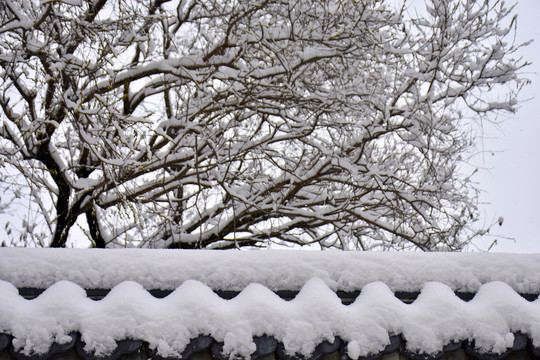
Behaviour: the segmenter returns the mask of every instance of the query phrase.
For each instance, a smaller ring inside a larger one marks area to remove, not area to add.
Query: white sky
[[[492,233],[499,236],[490,236],[476,242],[479,247],[485,249],[497,238],[497,243],[492,247],[492,251],[509,252],[540,252],[540,236],[538,228],[540,221],[540,111],[539,103],[540,99],[540,27],[539,23],[540,7],[540,0],[520,0],[514,11],[518,16],[518,26],[517,39],[519,43],[533,39],[532,43],[521,51],[524,58],[533,64],[524,70],[523,76],[531,80],[531,84],[519,95],[523,100],[517,113],[504,120],[499,129],[492,128],[488,130],[482,144],[485,149],[493,152],[486,152],[478,160],[478,164],[486,168],[476,178],[479,188],[486,190],[481,200],[490,203],[482,205],[483,222],[491,223],[500,216],[504,217],[504,225],[494,227]],[[514,238],[508,240],[502,237]],[[497,138],[489,139],[492,135]]]

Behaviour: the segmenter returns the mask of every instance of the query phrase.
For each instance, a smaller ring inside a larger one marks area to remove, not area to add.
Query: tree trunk
[[[105,239],[101,235],[101,234],[97,217],[95,207],[93,207],[86,211],[86,217],[89,228],[90,233],[92,238],[94,247],[99,248],[105,248],[106,242],[105,244]]]
[[[75,222],[77,220],[69,206],[69,198],[70,190],[68,186],[60,186],[57,180],[57,184],[59,187],[59,192],[56,205],[57,217],[56,227],[51,247],[57,247],[55,248],[65,247],[67,240],[70,228]]]

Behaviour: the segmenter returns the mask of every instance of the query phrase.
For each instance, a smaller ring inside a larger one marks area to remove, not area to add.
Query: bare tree
[[[460,250],[477,234],[471,225],[478,217],[475,188],[460,168],[474,141],[471,125],[497,111],[514,111],[517,89],[522,83],[517,73],[526,63],[514,55],[518,46],[511,37],[516,21],[501,0],[431,0],[425,16],[414,17],[379,0],[25,0],[5,0],[0,3],[0,79],[2,181],[4,194],[25,199],[30,216],[24,220],[24,241],[14,236],[11,241],[40,246],[65,247],[70,229],[83,216],[88,223],[87,234],[94,246],[137,246],[191,248],[229,248],[277,243],[365,249]],[[493,88],[503,85],[506,90],[501,100],[490,95]]]

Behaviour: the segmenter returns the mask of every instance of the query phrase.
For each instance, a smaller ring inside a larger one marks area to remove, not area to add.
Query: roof
[[[322,279],[331,290],[351,291],[361,290],[366,284],[376,281],[381,281],[394,291],[420,291],[426,282],[438,281],[456,291],[475,292],[484,284],[494,281],[502,281],[520,293],[540,293],[540,254],[463,253],[377,252],[309,251],[270,251],[266,250],[244,251],[115,249],[38,249],[0,248],[0,279],[7,281],[19,288],[24,287],[45,289],[60,280],[68,280],[87,289],[110,289],[123,281],[130,280],[138,283],[146,289],[174,290],[186,280],[197,280],[216,290],[231,290],[240,291],[251,283],[258,283],[272,290],[299,290],[312,277]]]
[[[7,349],[18,359],[31,356],[47,359],[56,351],[78,351],[86,360],[96,357],[114,358],[123,352],[142,352],[154,358],[187,358],[187,352],[205,349],[217,358],[233,355],[248,358],[271,352],[281,359],[319,357],[325,353],[340,352],[354,359],[398,351],[413,357],[436,357],[446,352],[465,351],[475,356],[497,358],[526,348],[540,356],[540,308],[538,279],[540,255],[379,253],[274,251],[244,252],[108,250],[74,250],[0,249],[0,334],[0,354]],[[87,294],[92,289],[106,290],[98,301],[92,300]],[[394,295],[398,292],[415,295],[409,304]],[[274,290],[287,291],[292,300],[281,299]],[[36,299],[28,300],[20,295],[23,288]],[[157,290],[166,291],[160,299],[151,294]],[[343,294],[355,296],[349,301],[343,301]],[[225,299],[219,296],[220,291],[232,295]]]

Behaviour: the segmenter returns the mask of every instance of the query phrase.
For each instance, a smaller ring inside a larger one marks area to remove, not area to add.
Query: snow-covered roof
[[[251,283],[258,283],[272,290],[299,290],[310,279],[316,277],[325,282],[330,289],[347,291],[360,290],[367,284],[380,280],[394,291],[420,291],[428,281],[441,282],[456,291],[475,292],[484,284],[494,281],[502,281],[519,293],[540,293],[540,254],[460,253],[412,253],[319,251],[218,251],[198,250],[88,249],[38,249],[0,248],[0,279],[7,281],[17,287],[31,287],[45,289],[61,280],[67,280],[88,289],[104,288],[109,289],[126,280],[135,281],[146,289],[165,289],[174,290],[187,280],[197,280],[215,290],[241,290]]]
[[[253,357],[272,350],[281,359],[340,351],[353,359],[398,350],[411,354],[438,354],[456,350],[477,353],[503,354],[529,346],[535,354],[540,355],[540,300],[528,301],[518,293],[539,294],[540,255],[472,253],[450,254],[268,251],[229,252],[158,250],[58,250],[2,248],[0,252],[0,355],[7,346],[17,359],[34,354],[50,354],[74,346],[82,353],[108,357],[126,350],[144,351],[153,358],[185,358],[187,353],[205,348],[212,349],[216,358],[232,356]],[[352,304],[346,306],[336,294],[337,290],[362,291]],[[47,289],[33,301],[19,296],[19,289],[25,287]],[[394,296],[395,291],[420,291],[418,298],[409,305]],[[91,300],[84,289],[113,289],[101,301]],[[271,290],[300,290],[292,301],[283,300]],[[240,294],[229,300],[221,298],[212,290],[238,290]],[[150,288],[174,290],[165,298],[156,298],[149,293]],[[474,299],[464,302],[454,291],[474,292]]]

